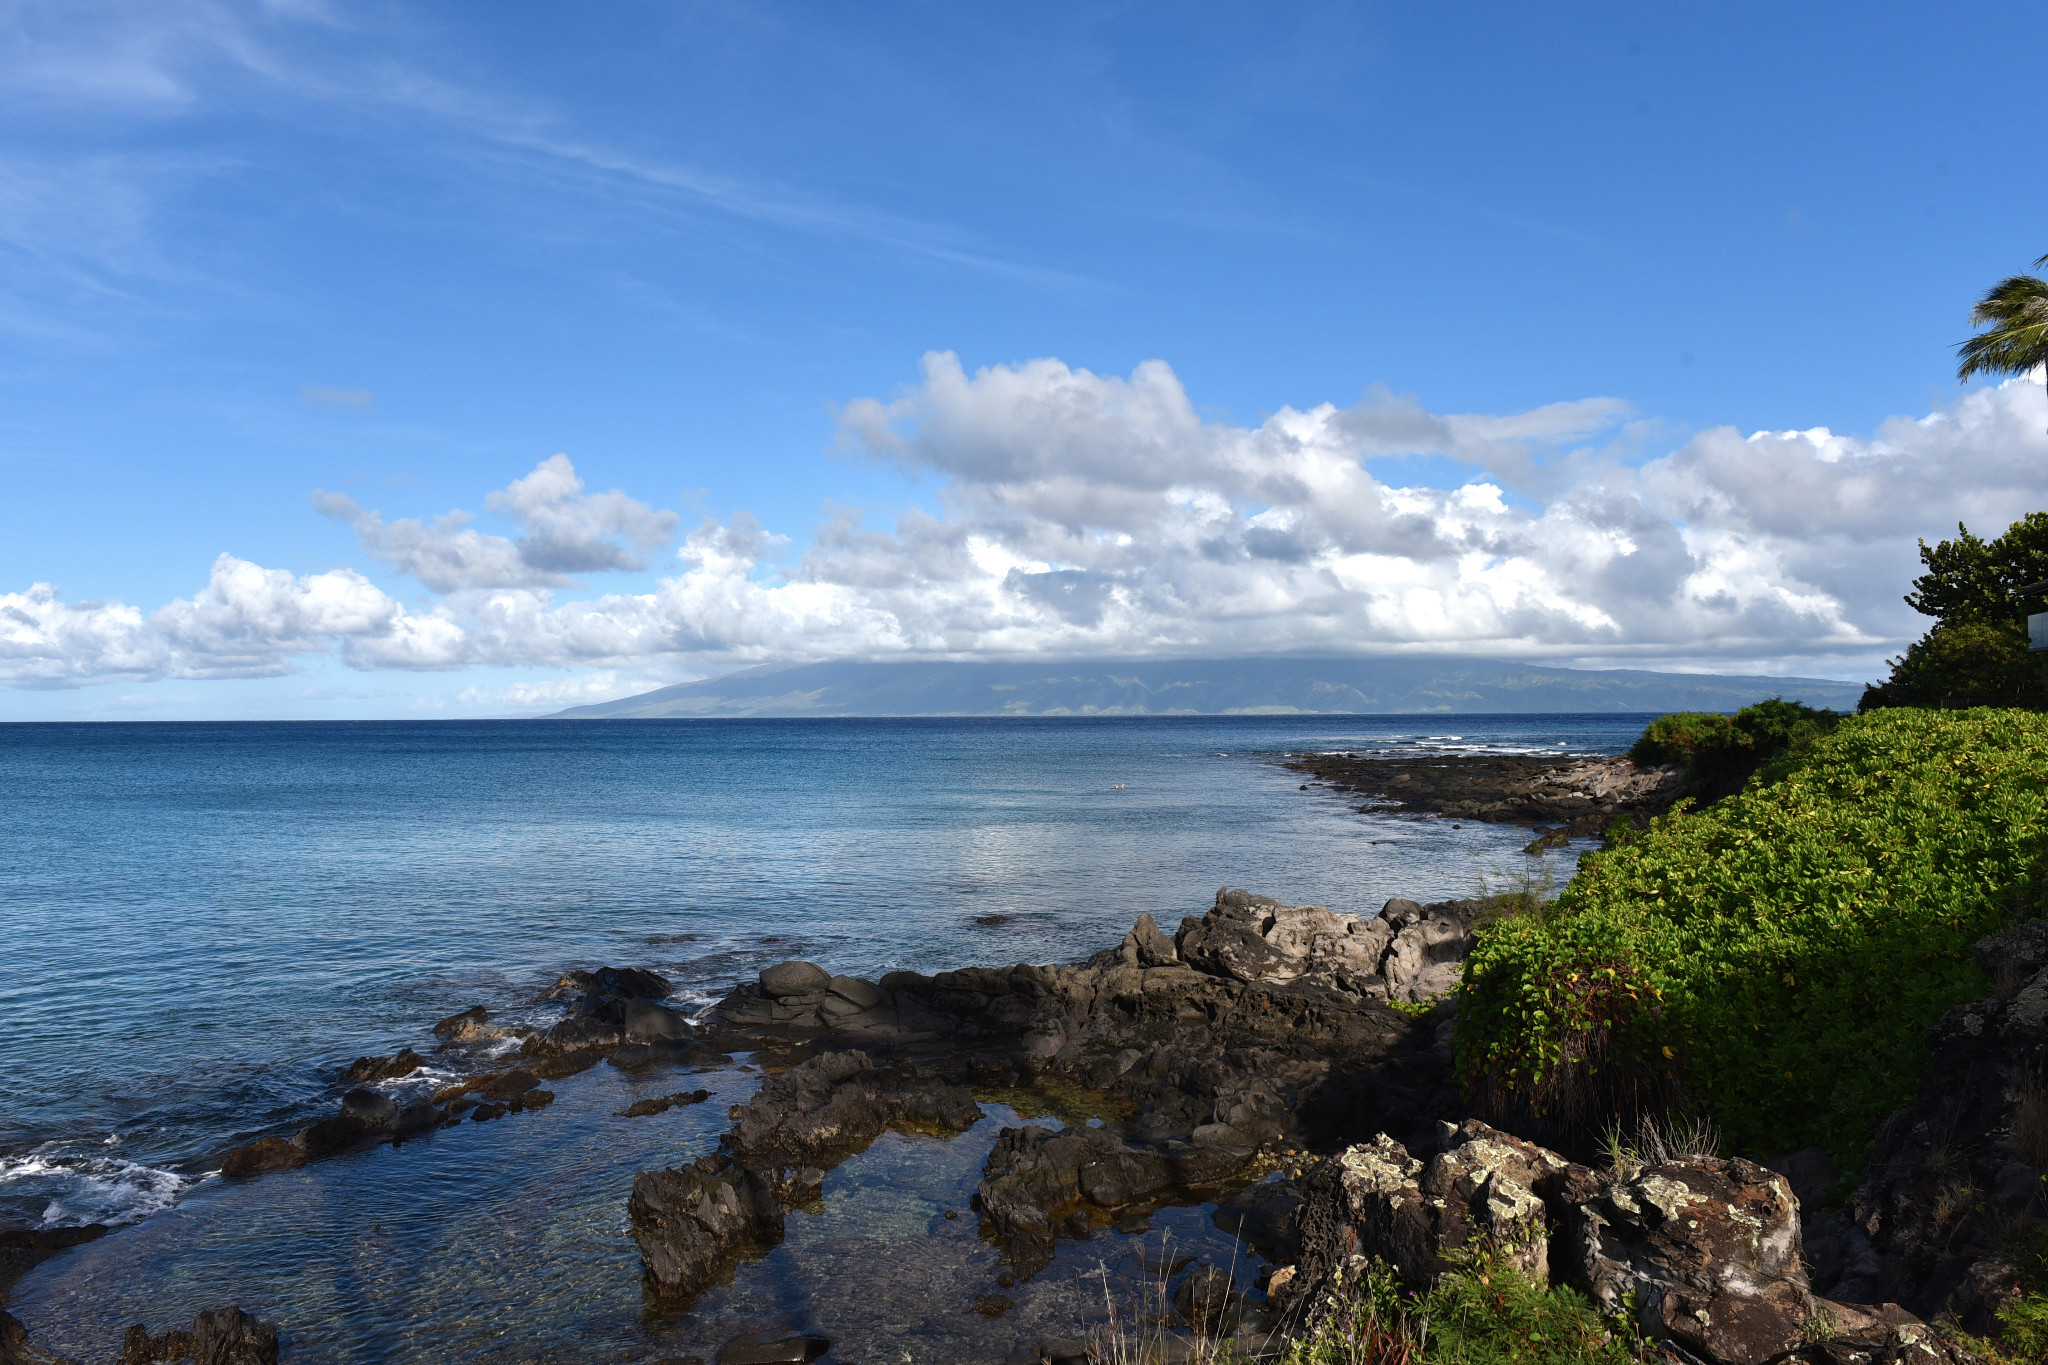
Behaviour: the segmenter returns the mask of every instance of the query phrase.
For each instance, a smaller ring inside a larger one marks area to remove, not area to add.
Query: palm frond
[[[2034,276],[2016,275],[2000,282],[1983,296],[1971,311],[1971,325],[1990,329],[1959,344],[1958,378],[1963,381],[1978,373],[2025,373],[2048,362],[2048,282]]]

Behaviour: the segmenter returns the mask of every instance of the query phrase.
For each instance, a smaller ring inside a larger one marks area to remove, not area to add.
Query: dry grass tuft
[[[2021,1090],[2015,1110],[2010,1144],[2014,1153],[2021,1161],[2037,1167],[2048,1168],[2048,1088],[2039,1076],[2029,1078]]]

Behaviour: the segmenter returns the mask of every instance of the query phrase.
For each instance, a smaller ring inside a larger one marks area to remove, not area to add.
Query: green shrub
[[[1290,1343],[1282,1365],[1631,1365],[1638,1358],[1632,1333],[1609,1325],[1586,1297],[1563,1285],[1542,1290],[1500,1259],[1487,1259],[1445,1276],[1433,1290],[1418,1297],[1398,1292],[1395,1275],[1378,1263],[1355,1293],[1349,1316],[1326,1322],[1321,1330]]]
[[[1743,792],[1700,812],[1680,808],[1622,847],[1590,855],[1545,916],[1501,921],[1483,932],[1465,967],[1456,1045],[1462,1074],[1496,1113],[1528,1112],[1584,1142],[1634,1096],[1660,1100],[1666,1087],[1716,1120],[1732,1151],[1762,1154],[1818,1143],[1852,1166],[1876,1123],[1913,1095],[1927,1062],[1923,1031],[1950,1006],[1988,993],[1970,944],[2034,909],[2048,845],[2048,716],[1996,709],[1949,713],[1888,709],[1846,720]]]
[[[1842,718],[1836,713],[1774,698],[1733,713],[1686,712],[1661,716],[1650,724],[1629,753],[1638,764],[1678,764],[1684,767],[1687,784],[1701,799],[1711,801],[1738,791],[1754,772],[1797,751],[1832,728]]]

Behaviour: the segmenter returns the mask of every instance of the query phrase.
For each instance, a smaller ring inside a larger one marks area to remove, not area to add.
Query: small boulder
[[[580,1014],[572,1014],[550,1028],[544,1036],[550,1048],[562,1051],[573,1051],[614,1046],[620,1041],[621,1035],[617,1027],[598,1017]]]
[[[1179,964],[1180,958],[1174,940],[1163,931],[1150,913],[1141,913],[1118,949],[1118,956],[1127,965],[1143,967],[1159,967]]]
[[[1454,988],[1462,975],[1462,960],[1474,943],[1474,936],[1461,921],[1447,914],[1433,913],[1415,919],[1395,932],[1384,959],[1383,972],[1390,997],[1412,1003],[1434,999]]]
[[[656,1059],[650,1044],[627,1042],[612,1050],[607,1059],[613,1066],[623,1070],[637,1070],[653,1064]]]
[[[400,1108],[396,1119],[395,1130],[400,1137],[413,1136],[430,1130],[438,1125],[445,1116],[444,1111],[428,1100],[419,1100]]]
[[[399,1107],[391,1097],[368,1087],[358,1086],[344,1095],[341,1106],[342,1114],[356,1121],[367,1132],[386,1131],[395,1128],[399,1115]]]
[[[323,1159],[337,1154],[359,1144],[373,1134],[363,1123],[348,1113],[343,1113],[316,1121],[300,1131],[293,1140],[311,1159]]]
[[[432,1033],[448,1042],[464,1041],[478,1036],[488,1017],[486,1009],[481,1005],[476,1005],[433,1024]]]
[[[827,988],[830,994],[848,1002],[860,1010],[872,1009],[883,1002],[884,997],[880,989],[867,981],[842,975],[830,977]]]
[[[1804,1344],[1824,1305],[1808,1290],[1797,1204],[1786,1178],[1740,1158],[1684,1157],[1641,1169],[1580,1206],[1569,1230],[1575,1277],[1606,1312],[1620,1313],[1633,1304],[1644,1331],[1711,1362],[1765,1361]]]
[[[623,1004],[623,1034],[628,1041],[645,1043],[660,1040],[688,1038],[692,1032],[691,1025],[683,1015],[650,999],[634,998]]]
[[[763,969],[759,976],[762,991],[771,998],[782,1000],[824,992],[830,985],[832,976],[816,964],[804,961],[787,961]]]
[[[471,1092],[492,1099],[507,1099],[532,1090],[538,1085],[538,1079],[532,1071],[522,1067],[504,1074],[482,1078],[470,1088]]]
[[[1503,1249],[1511,1263],[1539,1286],[1549,1284],[1549,1219],[1536,1187],[1575,1170],[1561,1157],[1474,1120],[1459,1129],[1456,1144],[1423,1163],[1384,1133],[1323,1163],[1309,1179],[1302,1217],[1303,1269],[1317,1302],[1342,1280],[1352,1252],[1385,1258],[1412,1287],[1423,1288],[1457,1265],[1468,1248],[1482,1243]]]

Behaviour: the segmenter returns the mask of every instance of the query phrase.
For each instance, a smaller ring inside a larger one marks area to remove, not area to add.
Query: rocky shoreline
[[[1681,769],[1664,766],[1640,767],[1627,757],[1593,758],[1574,756],[1441,754],[1423,756],[1369,752],[1304,755],[1283,765],[1309,778],[1310,782],[1363,798],[1373,808],[1432,814],[1446,818],[1528,825],[1555,839],[1597,837],[1618,820],[1641,820],[1666,812],[1686,791]]]
[[[2048,922],[1978,945],[2001,995],[1952,1012],[1931,1035],[1941,1080],[1881,1132],[1861,1186],[1843,1202],[1817,1150],[1761,1161],[1683,1149],[1656,1135],[1596,1169],[1588,1153],[1552,1153],[1467,1113],[1450,1064],[1456,981],[1479,924],[1513,907],[1480,899],[1425,906],[1397,899],[1364,918],[1227,889],[1170,935],[1143,915],[1119,944],[1077,964],[848,978],[803,961],[774,964],[696,1017],[664,1004],[670,983],[643,968],[570,972],[548,994],[563,1010],[548,1028],[504,1029],[476,1006],[435,1025],[441,1058],[509,1056],[405,1106],[374,1087],[416,1073],[427,1060],[412,1050],[355,1062],[338,1112],[288,1137],[265,1137],[228,1153],[222,1170],[241,1179],[314,1161],[364,1143],[414,1141],[449,1123],[490,1121],[546,1105],[544,1086],[602,1063],[636,1072],[722,1065],[744,1052],[765,1075],[714,1151],[685,1164],[642,1170],[622,1193],[652,1310],[671,1313],[781,1240],[786,1212],[818,1200],[826,1172],[890,1131],[950,1137],[984,1118],[983,1102],[1027,1096],[1066,1122],[1003,1128],[985,1162],[971,1210],[1004,1263],[994,1283],[969,1289],[992,1317],[1008,1301],[999,1293],[1043,1271],[1060,1243],[1137,1230],[1163,1205],[1205,1204],[1273,1269],[1258,1294],[1196,1266],[1172,1286],[1184,1354],[1198,1333],[1230,1332],[1249,1355],[1303,1328],[1376,1257],[1422,1288],[1481,1246],[1504,1255],[1536,1283],[1570,1282],[1682,1360],[1744,1365],[1794,1359],[1839,1365],[1968,1359],[1947,1323],[1981,1333],[2017,1284],[2002,1247],[2043,1216],[2048,1136],[2039,1072],[2048,1055]],[[175,1360],[218,1338],[222,1365],[275,1362],[276,1332],[230,1307],[158,1338],[132,1329],[122,1361]],[[767,1334],[732,1343],[721,1363],[814,1359],[824,1339]],[[97,1233],[0,1234],[0,1266],[22,1268]],[[0,1314],[0,1363],[56,1362]],[[1087,1359],[1079,1337],[1025,1342],[1009,1361]],[[621,1116],[701,1102],[707,1092],[678,1089]]]

